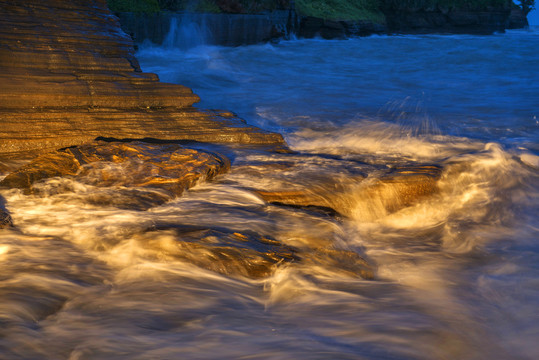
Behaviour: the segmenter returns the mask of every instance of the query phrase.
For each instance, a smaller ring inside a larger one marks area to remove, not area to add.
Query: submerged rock
[[[30,189],[34,183],[40,180],[60,176],[72,176],[76,175],[80,165],[78,163],[71,153],[60,151],[49,153],[40,156],[30,163],[9,174],[0,182],[0,186],[14,188]]]
[[[389,170],[378,170],[366,167],[365,171],[372,172],[373,176],[347,174],[339,176],[334,174],[322,175],[315,175],[307,181],[290,184],[283,182],[273,188],[254,188],[253,191],[266,201],[272,203],[298,207],[328,209],[344,216],[372,220],[378,217],[395,212],[401,209],[412,205],[426,196],[434,194],[438,191],[437,182],[441,175],[441,167],[428,165],[395,167]]]
[[[82,183],[98,187],[115,187],[119,189],[112,194],[95,192],[87,200],[97,204],[114,204],[129,208],[144,208],[166,202],[202,180],[210,180],[217,175],[228,170],[230,166],[229,160],[222,156],[207,152],[186,148],[176,144],[152,144],[140,142],[111,142],[98,142],[91,145],[85,145],[48,153],[38,157],[28,164],[9,174],[0,182],[0,186],[25,189],[31,192],[40,191],[35,185],[40,180],[56,177],[65,177],[77,180]]]
[[[322,269],[326,269],[332,272],[337,272],[349,276],[362,278],[368,280],[374,279],[374,267],[370,264],[356,252],[348,250],[329,248],[317,248],[310,252],[303,254],[302,259],[303,263],[309,266],[317,266]]]
[[[56,149],[90,142],[99,136],[120,139],[136,139],[151,138],[171,140],[193,140],[211,142],[228,142],[265,144],[284,143],[281,135],[263,131],[248,125],[238,117],[222,117],[217,112],[197,110],[190,105],[200,100],[190,89],[180,85],[162,83],[155,74],[142,72],[134,54],[132,40],[121,29],[117,20],[108,9],[105,0],[75,0],[71,1],[49,0],[20,0],[10,1],[0,0],[0,121],[0,154]]]
[[[288,165],[279,161],[272,161],[254,166],[237,167],[231,172],[232,177],[246,174],[263,180],[251,183],[251,190],[268,203],[312,209],[335,215],[339,214],[344,216],[369,220],[392,213],[414,204],[427,196],[435,194],[438,190],[437,182],[442,174],[442,168],[434,165],[405,165],[388,168],[339,159],[339,172],[330,171],[333,160],[302,155],[299,155],[303,165]]]
[[[359,255],[352,251],[345,250],[328,247],[295,247],[289,246],[274,238],[252,232],[238,231],[222,228],[206,228],[191,226],[174,225],[174,226],[159,226],[146,233],[139,235],[138,240],[145,249],[152,249],[153,255],[159,257],[161,261],[174,259],[189,262],[201,268],[225,275],[240,276],[255,279],[268,277],[280,266],[300,266],[318,267],[341,273],[348,276],[370,279],[374,277],[373,267]]]
[[[192,263],[202,268],[226,275],[239,275],[251,278],[262,278],[270,275],[277,265],[299,260],[294,248],[285,245],[273,239],[252,233],[227,231],[223,229],[208,229],[180,228],[174,230],[175,238],[175,249],[168,252],[174,257]]]

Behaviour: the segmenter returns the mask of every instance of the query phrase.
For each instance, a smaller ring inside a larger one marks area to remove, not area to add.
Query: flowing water
[[[283,134],[294,153],[278,153],[246,148],[221,149],[232,159],[232,170],[209,183],[200,184],[177,199],[144,211],[88,201],[97,188],[70,179],[51,179],[39,185],[42,191],[32,195],[16,190],[0,190],[17,228],[0,230],[0,358],[11,359],[534,359],[539,357],[539,119],[539,33],[538,29],[486,36],[452,35],[382,36],[337,41],[299,40],[231,48],[197,45],[142,46],[137,54],[144,71],[157,73],[163,81],[185,84],[201,97],[200,107],[232,110],[251,123]],[[255,279],[212,271],[174,256],[178,226],[264,236],[301,249],[312,249],[313,261],[282,263],[270,276]],[[375,198],[371,192],[381,173],[396,167],[414,167],[426,165],[441,169],[436,192],[388,211],[388,199]],[[252,189],[289,189],[312,186],[351,188],[331,204],[336,212],[266,202]],[[373,278],[363,278],[340,262],[318,257],[316,249],[337,249],[357,254],[373,267]],[[99,190],[112,197],[117,189]]]

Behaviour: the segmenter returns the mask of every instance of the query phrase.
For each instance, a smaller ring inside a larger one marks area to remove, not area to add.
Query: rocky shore
[[[198,109],[192,106],[199,98],[184,86],[160,82],[156,74],[142,72],[135,57],[132,39],[122,31],[117,18],[109,11],[105,0],[76,0],[67,2],[58,0],[27,0],[5,1],[0,2],[0,183],[0,191],[19,191],[32,196],[45,197],[60,193],[75,195],[68,182],[72,180],[93,188],[87,199],[87,204],[142,211],[174,199],[192,186],[229,170],[230,162],[224,155],[182,146],[178,142],[192,141],[231,144],[284,146],[283,136],[253,127],[230,112]],[[4,198],[0,195],[0,230],[17,232],[17,219],[13,219]],[[262,255],[267,269],[280,258],[272,262]],[[58,179],[51,184],[45,185],[47,179]]]
[[[45,2],[36,0],[18,1],[0,1],[0,87],[0,117],[2,125],[0,129],[0,155],[55,149],[89,142],[98,137],[121,139],[133,139],[152,138],[166,140],[189,140],[230,143],[283,144],[282,136],[251,127],[229,112],[205,111],[191,107],[199,98],[184,86],[159,82],[157,75],[142,72],[134,55],[132,40],[120,28],[117,18],[109,11],[105,0],[69,1],[50,0]]]
[[[198,109],[192,106],[199,99],[188,87],[160,82],[157,75],[142,72],[135,57],[132,40],[121,29],[117,18],[108,10],[105,0],[44,1],[32,0],[0,1],[0,107],[0,190],[26,196],[47,197],[62,194],[79,198],[83,205],[143,211],[173,200],[198,183],[211,180],[226,172],[271,180],[271,174],[290,179],[285,183],[270,180],[271,186],[261,182],[246,190],[261,201],[287,207],[295,207],[333,218],[358,216],[357,210],[346,201],[348,197],[365,199],[365,209],[376,203],[380,212],[390,213],[414,204],[419,199],[436,193],[442,170],[435,166],[376,167],[365,164],[339,181],[331,173],[325,175],[313,165],[291,178],[289,157],[297,156],[295,163],[309,163],[310,154],[294,154],[287,150],[282,136],[250,126],[230,112]],[[296,247],[285,246],[270,235],[219,227],[195,227],[174,223],[166,223],[142,230],[137,241],[151,245],[153,232],[168,232],[173,240],[165,254],[220,273],[259,278],[269,275],[277,265],[290,262],[312,263],[328,262],[355,276],[371,279],[374,275],[374,267],[355,252],[335,248],[330,238],[320,233],[320,240],[299,242]],[[258,167],[236,166],[228,156],[192,145],[192,141],[233,146],[242,145],[263,146],[256,151],[272,150],[270,160],[258,160]],[[9,206],[0,196],[0,229],[16,232],[17,218],[9,214]],[[379,180],[362,184],[369,172],[383,173]],[[337,28],[335,24],[325,22],[324,27]],[[372,216],[368,210],[359,216]]]

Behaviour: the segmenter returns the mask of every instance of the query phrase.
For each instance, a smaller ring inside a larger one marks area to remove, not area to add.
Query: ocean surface
[[[142,211],[88,202],[94,188],[68,179],[51,179],[42,183],[40,193],[31,195],[15,190],[0,190],[18,230],[3,230],[0,240],[0,359],[538,359],[539,351],[539,28],[486,36],[458,35],[380,36],[342,40],[297,40],[230,48],[193,43],[181,47],[181,38],[162,45],[144,44],[136,54],[144,71],[157,73],[163,81],[186,85],[201,97],[199,108],[230,110],[254,125],[283,134],[292,152],[273,152],[241,147],[225,150],[232,162],[232,171],[195,187],[176,200]],[[177,234],[169,229],[185,226],[237,234],[257,234],[310,252],[311,261],[282,264],[269,276],[254,280],[233,274],[225,275],[171,256]],[[428,166],[441,170],[436,192],[404,204],[388,194],[373,195],[382,172],[395,168],[418,168]],[[286,191],[297,186],[331,193],[331,188],[348,189],[332,200],[334,212],[266,202],[253,189]],[[341,262],[319,255],[328,249],[356,254],[373,269],[373,278],[365,278]],[[70,191],[51,191],[61,185]]]

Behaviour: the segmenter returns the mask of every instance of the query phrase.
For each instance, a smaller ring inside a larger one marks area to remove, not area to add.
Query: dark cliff
[[[503,31],[507,28],[512,6],[510,1],[500,0],[494,0],[483,2],[472,1],[468,2],[448,1],[444,2],[432,1],[419,1],[413,2],[407,1],[385,0],[382,5],[382,9],[385,15],[388,27],[391,32],[404,33],[483,33],[487,34],[499,31]]]
[[[527,25],[526,18],[519,7],[506,0],[463,1],[457,0],[440,1],[436,0],[343,0],[321,1],[317,0],[285,1],[213,1],[209,0],[204,2],[188,1],[189,7],[185,1],[160,1],[165,11],[146,13],[142,11],[124,12],[118,13],[123,27],[138,43],[148,39],[157,44],[163,43],[171,27],[171,23],[194,25],[204,29],[204,43],[209,44],[235,46],[263,42],[277,38],[287,38],[294,34],[299,37],[310,38],[318,36],[328,39],[386,33],[454,33],[489,34],[511,28],[521,28]],[[201,5],[214,4],[209,8]]]

